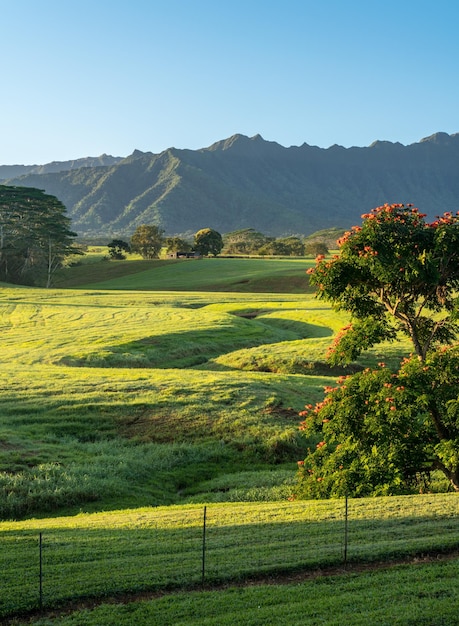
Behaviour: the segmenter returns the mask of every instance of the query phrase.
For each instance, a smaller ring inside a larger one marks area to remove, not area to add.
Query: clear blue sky
[[[459,2],[450,0],[0,0],[1,106],[0,164],[30,164],[108,154],[125,157],[135,149],[157,153],[169,147],[199,149],[238,132],[250,136],[257,134],[286,146],[306,143],[326,148],[331,145],[366,146],[378,139],[410,144],[437,131],[459,133]]]

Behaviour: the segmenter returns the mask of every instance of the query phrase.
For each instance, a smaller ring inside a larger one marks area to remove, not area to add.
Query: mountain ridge
[[[346,228],[360,221],[360,215],[379,204],[397,202],[413,203],[432,217],[447,210],[459,210],[459,135],[439,132],[406,146],[398,142],[376,141],[367,147],[346,147],[335,145],[323,148],[306,144],[286,147],[257,135],[252,137],[236,134],[198,150],[168,148],[158,154],[136,150],[125,158],[106,155],[31,167],[24,175],[5,178],[6,168],[19,166],[0,166],[1,183],[37,187],[57,196],[67,207],[74,229],[81,235],[129,235],[140,223],[156,223],[168,234],[191,233],[207,225],[223,233],[247,227],[272,235],[299,233],[304,234],[335,226]]]

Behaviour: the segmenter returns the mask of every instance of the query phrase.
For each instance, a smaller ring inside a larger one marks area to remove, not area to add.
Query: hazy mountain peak
[[[454,138],[458,136],[458,134],[450,135],[445,132],[438,132],[431,135],[420,140],[420,143],[430,142],[432,143],[445,145],[449,143]]]

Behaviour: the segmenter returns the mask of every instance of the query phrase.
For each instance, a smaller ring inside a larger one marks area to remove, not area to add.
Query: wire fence
[[[440,506],[427,498],[346,499],[316,503],[312,508],[308,502],[256,504],[235,506],[209,505],[204,507],[174,508],[159,516],[154,508],[145,511],[134,520],[89,527],[52,527],[38,531],[0,531],[0,618],[87,597],[97,597],[148,590],[187,588],[224,581],[234,581],[294,571],[319,569],[332,566],[345,566],[350,563],[393,559],[436,552],[448,552],[459,548],[459,497],[452,493]]]

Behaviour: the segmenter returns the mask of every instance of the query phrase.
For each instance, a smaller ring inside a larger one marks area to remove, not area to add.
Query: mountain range
[[[201,228],[210,227],[224,234],[238,229],[253,228],[268,235],[308,234],[331,227],[347,228],[362,221],[360,215],[384,203],[412,203],[432,218],[443,212],[459,210],[459,134],[437,133],[409,145],[378,140],[368,147],[345,147],[334,145],[326,149],[308,145],[285,147],[256,135],[251,138],[238,134],[199,150],[170,148],[158,154],[136,150],[125,158],[106,155],[38,166],[0,165],[1,184],[36,187],[56,196],[64,203],[72,220],[72,228],[81,236],[129,236],[139,224],[157,224],[169,235],[193,233]]]

